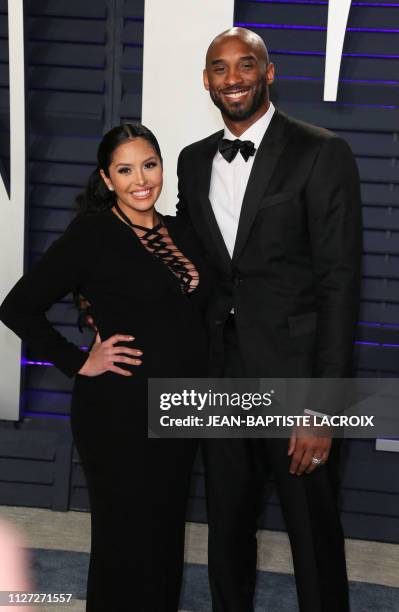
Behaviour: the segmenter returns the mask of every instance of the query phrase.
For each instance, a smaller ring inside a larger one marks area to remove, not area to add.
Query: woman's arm
[[[87,360],[88,355],[61,335],[48,320],[45,314],[51,306],[71,291],[78,291],[93,272],[100,239],[100,232],[94,217],[80,215],[75,218],[62,236],[54,242],[38,263],[26,274],[18,282],[6,297],[0,308],[0,319],[35,351],[43,359],[52,361],[62,372],[71,377],[79,371]]]

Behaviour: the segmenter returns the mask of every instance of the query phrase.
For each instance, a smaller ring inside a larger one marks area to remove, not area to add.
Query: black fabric
[[[231,163],[235,158],[238,152],[240,152],[244,160],[247,162],[249,158],[254,155],[256,150],[253,141],[242,141],[239,139],[235,139],[234,141],[227,139],[221,139],[218,144],[218,148],[221,154],[227,162]]]
[[[287,454],[288,439],[208,439],[201,442],[206,472],[206,486],[209,529],[209,572],[214,612],[248,612],[252,610],[256,577],[257,543],[256,538],[257,522],[264,500],[264,487],[267,476],[274,478],[292,548],[300,612],[349,612],[349,600],[344,548],[344,540],[336,502],[338,493],[340,441],[335,440],[328,462],[309,475],[298,476],[289,474],[290,459]],[[224,376],[232,378],[246,377],[245,364],[241,354],[233,315],[229,315],[224,331]]]
[[[346,142],[329,131],[297,121],[276,110],[255,157],[242,206],[233,256],[229,255],[209,199],[213,160],[223,135],[221,131],[187,147],[180,153],[178,165],[179,189],[178,215],[191,222],[201,243],[203,252],[216,278],[217,293],[211,305],[209,317],[211,333],[211,371],[213,375],[257,377],[350,377],[352,372],[353,345],[360,300],[361,240],[362,235],[359,175],[353,156]],[[346,574],[342,532],[335,500],[337,466],[335,441],[331,459],[311,474],[299,477],[289,475],[288,440],[208,440],[203,443],[206,472],[209,518],[209,562],[214,612],[251,612],[256,565],[256,520],[262,503],[263,479],[267,469],[273,472],[291,540],[301,612],[344,612],[348,610]],[[327,409],[321,396],[314,410]],[[235,326],[229,313],[233,307]]]
[[[71,413],[73,434],[86,474],[92,512],[92,548],[87,597],[87,610],[91,612],[124,612],[129,609],[152,612],[177,612],[183,560],[184,522],[190,475],[197,444],[196,440],[147,440],[147,377],[188,377],[205,376],[207,371],[207,339],[203,321],[210,285],[207,269],[198,251],[195,236],[185,222],[171,217],[164,217],[164,222],[173,241],[195,265],[200,277],[199,285],[189,295],[182,293],[179,280],[164,262],[145,249],[137,235],[112,212],[78,216],[33,269],[19,281],[1,306],[0,318],[46,360],[53,360],[57,366],[69,375],[75,375],[88,356],[60,335],[46,318],[45,311],[56,301],[71,291],[81,293],[92,305],[92,313],[103,341],[116,333],[135,336],[135,341],[127,345],[144,351],[141,367],[125,365],[135,373],[129,378],[109,372],[93,378],[78,375],[75,380]]]
[[[178,214],[190,220],[201,243],[204,255],[215,275],[218,290],[210,314],[213,366],[216,373],[220,371],[223,349],[222,324],[234,306],[241,352],[250,376],[271,377],[348,377],[352,371],[353,344],[360,301],[361,256],[362,236],[359,174],[353,156],[346,142],[329,131],[299,122],[276,110],[257,152],[243,201],[233,256],[229,255],[209,200],[212,164],[223,131],[187,147],[180,154],[178,167],[179,185]]]

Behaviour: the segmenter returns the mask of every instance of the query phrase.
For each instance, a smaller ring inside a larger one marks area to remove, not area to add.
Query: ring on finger
[[[321,464],[323,462],[322,459],[316,458],[317,457],[312,457],[312,464],[316,465],[317,466]]]

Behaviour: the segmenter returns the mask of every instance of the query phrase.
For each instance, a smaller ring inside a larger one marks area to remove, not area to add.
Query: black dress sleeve
[[[0,320],[23,340],[43,359],[52,361],[57,368],[70,377],[74,376],[81,368],[87,359],[88,355],[61,335],[48,320],[45,314],[53,304],[72,291],[78,291],[86,282],[92,273],[98,250],[99,232],[93,215],[78,215],[72,222],[63,235],[51,245],[40,261],[26,274],[21,278],[7,296],[0,308]]]

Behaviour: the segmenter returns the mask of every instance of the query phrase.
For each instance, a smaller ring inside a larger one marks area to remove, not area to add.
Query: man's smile
[[[244,97],[248,94],[250,90],[246,89],[247,90],[240,90],[232,92],[222,92],[222,95],[226,98],[233,100],[238,100]]]

